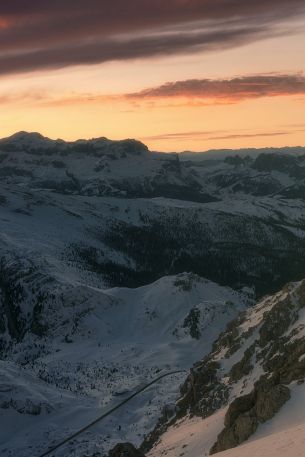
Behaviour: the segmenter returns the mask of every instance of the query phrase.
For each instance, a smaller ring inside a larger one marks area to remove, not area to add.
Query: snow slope
[[[300,422],[277,432],[276,430],[272,433],[253,440],[236,448],[218,453],[219,457],[304,457],[305,435],[305,422]],[[210,431],[216,432],[218,424],[213,422],[217,420],[215,416],[213,421],[206,422],[204,425],[201,421],[188,422],[187,426],[181,428],[178,426],[172,434],[165,447],[160,446],[157,453],[153,453],[148,455],[172,456],[199,457],[210,455],[207,449],[211,444],[211,436]],[[294,411],[291,408],[290,415],[293,419]],[[304,408],[304,402],[301,407]]]

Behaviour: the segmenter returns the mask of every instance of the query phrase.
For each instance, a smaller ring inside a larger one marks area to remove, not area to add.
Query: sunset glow
[[[0,99],[2,107],[0,117],[0,136],[7,136],[19,130],[38,131],[53,138],[73,139],[106,136],[113,139],[129,137],[140,139],[154,150],[172,151],[193,150],[200,151],[212,148],[228,148],[297,145],[305,144],[305,105],[304,20],[305,9],[303,1],[259,1],[254,3],[232,0],[171,0],[166,2],[159,0],[134,0],[128,4],[122,0],[112,2],[92,0],[87,1],[21,2],[16,0],[0,6]]]

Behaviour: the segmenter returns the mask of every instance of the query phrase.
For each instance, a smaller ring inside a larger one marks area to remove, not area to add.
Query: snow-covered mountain
[[[0,456],[32,457],[93,419],[136,388],[160,374],[175,369],[188,369],[212,350],[212,344],[230,321],[264,295],[280,289],[287,281],[303,279],[305,269],[305,154],[302,150],[262,151],[238,156],[236,152],[215,157],[154,153],[135,140],[114,142],[104,138],[71,142],[47,139],[36,133],[21,132],[0,142]],[[60,451],[55,455],[92,456],[104,455],[117,441],[131,441],[138,446],[154,427],[162,410],[171,411],[185,377],[183,373],[166,379],[143,394],[129,406]],[[190,421],[183,416],[179,420],[186,424],[199,423],[195,417]],[[219,417],[219,427],[223,412],[216,412],[212,419]],[[232,398],[229,386],[223,399]]]
[[[214,151],[201,154],[169,154],[150,152],[144,144],[134,140],[112,141],[105,138],[67,142],[60,140],[51,140],[36,133],[19,132],[11,137],[0,140],[1,177],[7,182],[14,182],[20,185],[29,184],[31,189],[49,189],[63,194],[132,197],[166,197],[205,203],[217,201],[229,193],[248,194],[256,196],[272,196],[276,194],[284,196],[303,196],[300,187],[304,187],[305,148],[298,148],[228,151],[224,153]]]
[[[154,281],[164,276],[190,271],[217,283],[235,288],[255,286],[258,296],[277,290],[290,280],[302,279],[305,265],[305,242],[304,233],[305,205],[304,197],[305,156],[261,153],[256,159],[230,156],[222,160],[182,161],[177,154],[161,154],[149,152],[143,144],[130,140],[119,142],[102,139],[69,143],[47,139],[37,134],[20,133],[0,142],[0,195],[1,251],[13,252],[60,276],[80,277],[91,285],[100,285],[102,280],[107,286],[140,286]]]
[[[211,353],[200,362],[195,364],[181,390],[181,396],[169,415],[164,414],[154,432],[148,436],[142,448],[147,450],[154,446],[148,454],[151,457],[183,455],[193,457],[218,453],[222,456],[289,456],[302,456],[304,439],[303,432],[305,424],[305,391],[304,387],[305,373],[305,282],[288,284],[280,293],[265,298],[254,307],[240,314],[238,318],[230,323],[227,328],[214,343]],[[227,451],[242,444],[237,450]]]
[[[2,330],[8,325],[2,336],[2,361],[0,365],[0,415],[1,419],[0,448],[6,455],[31,456],[71,433],[99,415],[103,409],[109,408],[141,384],[149,381],[161,373],[176,369],[188,369],[189,365],[211,349],[212,342],[228,321],[249,303],[247,296],[189,274],[163,278],[153,284],[136,289],[125,289],[119,288],[104,290],[79,284],[60,283],[41,276],[30,268],[16,277],[8,272],[2,276],[2,292],[1,303],[3,315]],[[185,374],[180,374],[151,389],[129,408],[118,414],[80,439],[77,445],[79,455],[86,451],[103,453],[118,440],[126,438],[140,444],[144,437],[153,427],[164,405],[174,401]],[[11,301],[14,291],[18,291],[18,300]],[[15,330],[19,331],[22,322],[22,333],[13,334]],[[60,455],[68,455],[64,448]]]

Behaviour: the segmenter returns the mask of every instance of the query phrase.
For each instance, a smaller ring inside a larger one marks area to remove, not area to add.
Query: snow
[[[163,457],[161,456],[174,457],[180,456],[191,457],[208,456],[210,449],[214,443],[214,436],[218,434],[222,429],[225,410],[221,410],[208,419],[204,421],[199,418],[193,418],[189,420],[182,421],[174,426],[162,436],[158,446],[150,451],[147,455],[147,457]]]
[[[305,387],[295,385],[291,390],[291,398],[275,417],[271,420],[260,426],[258,430],[246,443],[241,445],[237,448],[218,453],[219,457],[304,457],[305,437]],[[209,455],[209,451],[215,441],[215,438],[223,427],[223,423],[225,408],[206,419],[194,418],[180,422],[166,432],[161,438],[160,442],[148,455],[148,457],[163,457],[161,456],[174,457],[180,456],[187,457],[200,457]]]

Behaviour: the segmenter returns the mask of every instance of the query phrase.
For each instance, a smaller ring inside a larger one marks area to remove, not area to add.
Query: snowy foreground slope
[[[262,437],[256,437],[245,444],[233,449],[218,453],[219,457],[303,457],[305,444],[305,419],[303,416],[303,421],[292,425],[287,424],[287,427],[279,432],[275,431]],[[177,428],[176,433],[172,433],[171,440],[166,443],[171,444],[172,448],[170,450],[160,447],[159,451],[157,455],[180,455],[192,457],[200,457],[210,455],[206,450],[206,444],[209,440],[209,424],[203,425],[198,422],[194,424],[190,423],[188,428],[181,429]],[[292,418],[296,411],[291,408],[288,412]],[[304,403],[301,404],[304,412]],[[171,452],[175,449],[176,453]]]
[[[240,315],[214,343],[212,352],[201,361],[195,364],[191,373],[181,389],[181,396],[176,405],[176,411],[172,417],[164,415],[157,427],[143,445],[147,449],[153,447],[148,454],[150,457],[183,455],[193,457],[215,454],[226,456],[284,456],[294,457],[304,455],[305,399],[305,282],[290,284],[277,294],[266,298],[254,307]]]

